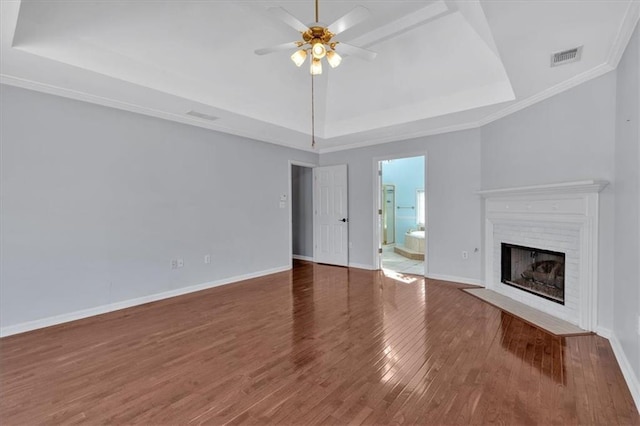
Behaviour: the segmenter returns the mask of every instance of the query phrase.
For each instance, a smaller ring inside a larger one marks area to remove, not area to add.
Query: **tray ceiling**
[[[370,62],[347,56],[337,69],[329,69],[315,78],[317,147],[322,152],[477,126],[613,69],[638,17],[638,2],[629,0],[591,1],[320,1],[320,22],[329,23],[359,4],[371,10],[371,18],[339,35],[341,40],[378,52],[377,58]],[[308,24],[313,21],[313,1],[230,1],[194,2],[46,1],[2,1],[2,52],[1,73],[3,82],[302,149],[310,149],[311,114],[310,77],[307,67],[297,68],[289,59],[290,51],[257,57],[254,49],[298,39],[299,34],[267,13],[268,7],[281,6]],[[550,68],[550,53],[583,45],[582,61]],[[218,118],[214,121],[186,114],[190,111]]]

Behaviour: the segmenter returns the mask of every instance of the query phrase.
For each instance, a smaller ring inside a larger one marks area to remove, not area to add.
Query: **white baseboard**
[[[348,266],[353,268],[369,270],[375,270],[377,269],[372,266],[373,265],[354,263],[350,262]]]
[[[300,255],[295,255],[295,254],[291,256],[293,259],[306,261],[313,262],[313,257]]]
[[[87,309],[26,322],[4,327],[0,327],[0,337],[5,337],[38,329],[81,319],[127,308],[143,304],[178,296],[236,282],[289,270],[290,266],[279,267],[247,274],[226,278],[219,280],[176,289],[128,300],[120,301]]]
[[[612,334],[609,340],[614,353],[631,394],[636,406],[636,410],[640,412],[640,381],[634,372],[628,359],[620,343],[615,334]]]
[[[484,282],[481,280],[474,279],[463,277],[451,276],[449,275],[433,274],[430,273],[426,275],[427,278],[437,280],[448,281],[458,283],[474,285],[484,287]]]

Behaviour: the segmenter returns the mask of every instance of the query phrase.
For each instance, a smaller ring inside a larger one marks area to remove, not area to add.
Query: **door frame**
[[[372,252],[373,266],[375,270],[382,270],[382,257],[379,251],[382,247],[382,238],[380,221],[382,215],[378,213],[382,208],[381,189],[382,187],[381,162],[387,160],[398,160],[415,157],[424,156],[424,182],[423,182],[425,193],[425,247],[424,276],[428,276],[428,267],[429,253],[428,244],[430,240],[428,236],[430,229],[428,224],[429,218],[428,210],[429,198],[429,191],[427,186],[428,180],[428,155],[426,151],[418,151],[399,154],[391,154],[383,156],[374,157],[372,166],[373,174],[373,216],[373,248]]]
[[[318,164],[309,163],[295,160],[288,160],[288,221],[289,236],[288,240],[289,248],[289,269],[293,268],[293,240],[292,205],[292,166],[298,166],[312,169],[318,166]],[[312,215],[312,219],[311,226],[314,227],[315,215]],[[315,263],[315,250],[314,248],[312,259]],[[312,194],[312,204],[313,202],[313,181],[311,190]],[[312,234],[312,240],[314,237],[312,232]],[[313,242],[314,246],[315,248],[315,242]],[[313,204],[312,209],[313,211]]]

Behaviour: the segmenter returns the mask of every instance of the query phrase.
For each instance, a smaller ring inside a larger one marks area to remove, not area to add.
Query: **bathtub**
[[[405,234],[405,244],[404,244],[406,248],[416,252],[424,254],[425,252],[425,233],[424,229],[419,231],[410,231]]]

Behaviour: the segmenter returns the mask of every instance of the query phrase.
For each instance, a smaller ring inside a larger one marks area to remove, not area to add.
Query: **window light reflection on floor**
[[[382,268],[384,275],[387,277],[400,282],[404,284],[412,284],[418,280],[416,277],[399,273],[390,269]]]

